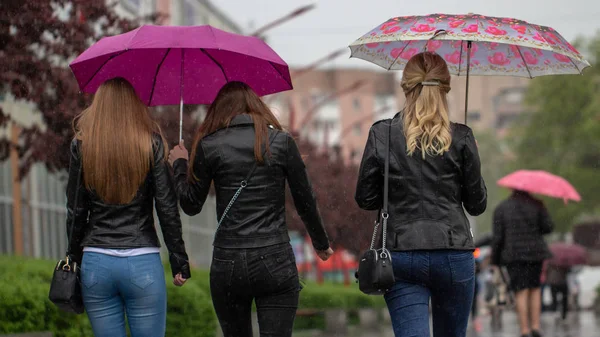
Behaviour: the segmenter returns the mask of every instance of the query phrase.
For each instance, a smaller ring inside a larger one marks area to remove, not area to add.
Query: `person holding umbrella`
[[[429,52],[415,54],[409,61],[402,75],[401,85],[406,96],[406,108],[392,119],[377,122],[371,127],[360,167],[355,197],[358,206],[369,211],[382,208],[384,197],[384,167],[386,152],[389,151],[389,225],[386,244],[391,250],[395,284],[384,295],[392,321],[395,336],[430,336],[429,304],[432,303],[433,337],[465,337],[474,295],[475,272],[474,242],[465,211],[474,216],[482,214],[487,206],[487,190],[481,174],[479,154],[472,130],[468,126],[449,122],[447,94],[450,90],[451,76],[446,63],[440,55]]]
[[[202,210],[212,182],[216,189],[218,224],[213,244],[214,248],[210,274],[210,287],[214,307],[225,337],[241,337],[252,336],[251,312],[252,302],[256,303],[261,336],[291,336],[301,288],[294,256],[285,221],[285,184],[287,180],[298,212],[306,227],[318,256],[324,261],[333,254],[307,173],[297,145],[291,135],[284,131],[274,115],[249,85],[233,81],[224,85],[211,105],[194,141],[190,158],[182,142],[170,151],[169,159],[173,167],[181,207],[187,215],[196,215]]]
[[[522,336],[528,336],[537,337],[541,336],[540,327],[541,303],[541,291],[540,286],[543,261],[552,256],[544,240],[543,236],[552,232],[553,224],[549,215],[542,201],[534,198],[527,192],[519,190],[514,190],[509,198],[498,205],[494,212],[493,219],[493,227],[492,254],[491,263],[496,266],[506,266],[509,275],[511,290],[515,292],[515,303]]]
[[[94,97],[92,104],[77,117],[74,123],[75,135],[70,148],[71,155],[67,188],[67,227],[74,226],[69,242],[72,259],[81,265],[81,280],[84,305],[95,337],[126,337],[126,317],[132,337],[163,337],[166,329],[167,301],[165,277],[159,251],[160,243],[154,224],[154,206],[168,251],[175,286],[181,286],[192,276],[184,243],[174,182],[167,161],[166,146],[159,127],[152,119],[146,106],[140,100],[131,84],[123,78],[114,78],[101,84]]]

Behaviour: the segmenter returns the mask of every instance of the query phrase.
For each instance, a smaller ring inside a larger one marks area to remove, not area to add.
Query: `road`
[[[544,314],[542,318],[542,328],[544,333],[544,337],[600,337],[600,320],[594,317],[591,312],[583,312],[581,313],[574,313],[564,322],[557,321],[555,314]],[[467,337],[519,337],[519,332],[518,325],[515,314],[511,312],[504,313],[502,330],[492,331],[489,317],[482,317],[481,322],[482,330],[479,332],[475,331],[475,327],[471,325],[468,330]],[[294,333],[294,337],[394,337],[391,327],[387,326],[377,331],[366,331],[355,328],[350,328],[346,334],[334,333],[327,334],[316,331],[307,331]]]

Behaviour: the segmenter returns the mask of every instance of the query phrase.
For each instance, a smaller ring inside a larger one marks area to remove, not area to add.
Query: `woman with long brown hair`
[[[190,269],[183,239],[176,194],[172,176],[168,167],[166,149],[159,127],[152,119],[147,108],[139,99],[130,83],[120,77],[104,82],[95,94],[92,104],[79,115],[74,123],[75,138],[71,144],[71,154],[67,192],[67,228],[74,222],[73,234],[69,241],[73,260],[81,264],[82,294],[85,308],[96,337],[126,337],[125,315],[133,337],[164,337],[166,324],[166,285],[159,250],[160,244],[154,224],[153,210],[155,205],[169,257],[175,285],[182,286],[190,275]]]
[[[261,336],[291,336],[300,290],[298,274],[285,220],[285,184],[287,180],[298,212],[306,227],[318,256],[326,261],[332,253],[307,173],[295,141],[282,127],[266,105],[247,84],[239,82],[230,82],[223,87],[210,107],[194,141],[189,166],[187,151],[182,143],[171,151],[169,160],[173,165],[177,189],[182,209],[187,215],[195,215],[201,211],[213,181],[216,189],[218,226],[215,234],[213,255],[210,273],[210,284],[213,303],[225,337],[239,337],[252,336],[251,317],[252,301],[256,302]]]
[[[406,96],[406,108],[392,119],[375,123],[370,130],[361,165],[355,198],[361,208],[369,210],[381,209],[383,202],[385,153],[389,153],[389,181],[387,247],[392,251],[392,263],[396,284],[384,295],[392,320],[395,336],[429,336],[429,300],[432,304],[433,332],[434,337],[465,337],[474,292],[475,264],[473,252],[475,248],[469,222],[463,209],[475,216],[484,212],[487,204],[486,188],[480,170],[480,162],[476,143],[471,129],[464,125],[449,122],[447,96],[450,89],[450,74],[444,59],[436,53],[424,52],[411,57],[404,69],[401,84]]]

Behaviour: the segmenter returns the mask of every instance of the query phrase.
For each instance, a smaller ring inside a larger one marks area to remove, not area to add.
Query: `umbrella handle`
[[[181,97],[180,102],[180,113],[179,130],[179,139],[180,143],[183,139],[182,136],[183,116],[183,97]]]

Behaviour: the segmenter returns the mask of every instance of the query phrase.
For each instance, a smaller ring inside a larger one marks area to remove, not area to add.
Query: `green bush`
[[[46,260],[39,260],[4,256],[0,256],[0,334],[51,331],[55,337],[92,337],[91,327],[86,315],[77,315],[67,314],[61,311],[48,300],[48,292],[53,269],[55,262]],[[202,282],[191,282],[180,288],[173,286],[169,272],[167,280],[168,307],[167,324],[167,336],[199,336],[214,337],[216,330],[216,317],[213,310],[210,296],[203,287],[199,286]],[[203,274],[194,272],[194,278]]]

